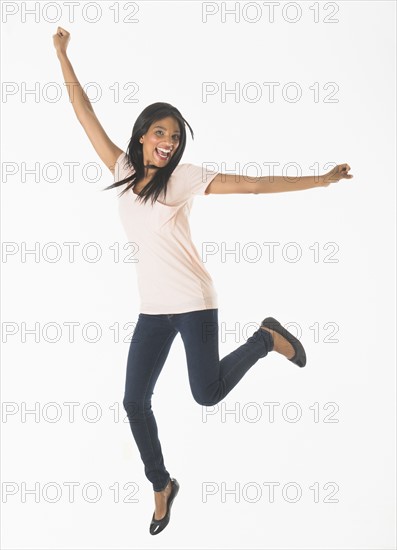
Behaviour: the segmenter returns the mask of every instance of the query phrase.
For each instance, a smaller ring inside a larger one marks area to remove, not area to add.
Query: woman
[[[125,393],[123,402],[134,438],[144,465],[145,473],[154,490],[155,509],[150,524],[150,534],[159,534],[168,525],[172,504],[179,490],[179,484],[166,469],[151,404],[151,396],[175,336],[180,333],[185,349],[191,390],[195,400],[202,405],[213,405],[223,400],[252,366],[271,351],[276,351],[301,368],[307,363],[303,345],[275,319],[270,317],[263,320],[258,330],[241,346],[220,360],[218,350],[218,311],[217,296],[211,277],[205,268],[191,239],[188,218],[194,195],[237,193],[281,192],[326,186],[343,178],[351,178],[348,164],[339,165],[323,176],[298,178],[293,184],[282,177],[264,178],[240,178],[236,175],[225,175],[190,164],[179,164],[186,145],[185,123],[193,136],[193,131],[178,109],[167,103],[155,103],[145,108],[135,122],[126,154],[110,140],[97,119],[89,100],[78,81],[66,53],[71,34],[59,26],[53,39],[65,81],[74,85],[68,91],[76,115],[101,159],[114,175],[115,183],[106,188],[122,187],[119,204],[121,218],[129,240],[139,246],[137,270],[140,299],[140,313],[128,353]]]

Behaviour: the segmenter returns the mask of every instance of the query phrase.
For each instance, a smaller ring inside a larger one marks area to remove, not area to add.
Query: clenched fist
[[[327,186],[331,183],[339,181],[341,179],[350,179],[354,176],[352,174],[348,174],[350,167],[347,163],[345,163],[336,166],[326,174],[321,176],[321,186]]]
[[[61,54],[65,54],[66,52],[67,47],[70,40],[70,33],[61,27],[58,27],[57,30],[56,34],[53,35],[53,40],[54,46],[58,55],[61,53]]]

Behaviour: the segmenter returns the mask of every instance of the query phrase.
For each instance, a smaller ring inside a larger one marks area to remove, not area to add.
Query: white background
[[[294,8],[283,19],[281,2],[271,23],[262,2],[237,4],[240,20],[229,14],[222,23],[221,12],[236,3],[211,3],[217,12],[203,24],[201,2],[139,2],[138,23],[122,22],[131,9],[119,1],[120,21],[115,22],[111,2],[101,2],[102,14],[95,23],[84,1],[76,8],[73,22],[63,1],[57,3],[62,18],[51,23],[55,10],[45,13],[41,2],[36,16],[22,17],[23,3],[13,2],[16,13],[2,20],[2,241],[14,244],[14,254],[3,255],[2,317],[3,337],[2,366],[2,546],[8,549],[246,548],[259,549],[395,549],[395,288],[395,2],[356,1],[333,3],[300,2],[301,19],[293,24]],[[110,138],[125,151],[136,117],[149,104],[160,100],[175,104],[194,129],[181,162],[213,162],[239,174],[249,162],[259,164],[277,162],[276,176],[288,162],[299,163],[302,176],[330,170],[330,163],[349,163],[353,177],[323,188],[277,194],[197,196],[191,215],[192,238],[201,253],[203,243],[214,242],[220,251],[205,262],[218,291],[221,358],[243,343],[265,316],[273,316],[299,333],[307,353],[307,366],[301,370],[276,352],[259,361],[204,422],[205,409],[194,401],[189,389],[183,342],[177,335],[152,400],[167,468],[181,485],[168,528],[155,538],[148,531],[154,507],[154,497],[122,408],[128,342],[139,312],[134,264],[114,260],[109,247],[127,242],[117,212],[117,191],[100,191],[113,182],[111,172],[101,162],[75,116],[67,95],[52,39],[58,24],[72,32],[68,54],[81,84],[96,83],[103,95],[94,103],[94,87],[87,89],[96,113]],[[246,95],[202,98],[203,81],[229,88],[254,82],[263,93],[256,102]],[[101,245],[103,256],[93,264],[81,258],[82,247],[91,241]],[[82,328],[89,322],[100,324],[103,333],[95,345],[83,339]],[[297,103],[286,100],[280,90],[290,82],[298,83],[303,95]],[[303,256],[298,262],[287,261],[280,249],[291,242],[298,244]],[[86,502],[83,486],[91,481],[103,490],[98,502]],[[103,415],[97,422],[88,422],[83,408],[94,401]],[[56,242],[63,254],[57,263],[48,261],[44,246]],[[100,176],[92,183],[82,176],[88,162],[96,166]],[[125,83],[138,83],[137,102],[128,102]],[[336,263],[327,262],[327,243],[337,243]],[[65,242],[77,242],[75,262],[68,261]],[[275,261],[270,263],[265,242],[277,242]],[[282,488],[290,482],[302,490],[297,503],[293,488],[283,497]],[[67,322],[77,322],[75,342],[69,343]],[[264,82],[279,82],[271,103]],[[47,322],[59,327],[59,341],[51,343],[55,330],[44,331]],[[38,257],[21,255],[22,246],[32,249],[37,242]],[[75,501],[70,503],[66,483],[76,482]],[[66,402],[77,402],[74,421],[69,420]],[[135,503],[122,501],[133,492],[125,483],[136,483]],[[326,323],[337,324],[336,342],[325,341],[332,331]],[[71,181],[65,163],[77,162],[76,175]],[[274,422],[270,422],[266,402],[276,402]],[[264,483],[278,483],[271,503]],[[61,170],[58,181],[50,181],[56,172],[46,164],[55,162]],[[293,423],[294,409],[284,406],[292,401],[303,416]],[[56,408],[45,409],[49,403],[57,403],[61,417],[51,423]],[[202,489],[211,482],[215,492],[205,500]],[[38,337],[22,335],[38,323]],[[24,497],[22,488],[33,489],[37,483],[37,494]],[[53,488],[45,493],[47,482],[59,487],[58,503]],[[313,244],[318,242],[320,261],[314,262]],[[37,163],[38,176],[23,174]],[[221,248],[242,250],[222,257]],[[110,329],[119,323],[119,342]],[[319,502],[314,501],[313,485],[319,487]],[[252,242],[262,254],[253,260]],[[312,407],[316,402],[320,413],[316,423]],[[61,97],[54,101],[49,98],[57,87]],[[119,502],[110,487],[120,486]],[[38,415],[22,414],[36,405]],[[311,327],[319,324],[318,342]],[[313,99],[316,82],[320,99]],[[36,88],[37,96],[22,91]],[[119,86],[120,99],[112,93]]]

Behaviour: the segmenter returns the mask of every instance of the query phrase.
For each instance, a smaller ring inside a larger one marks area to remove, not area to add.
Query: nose
[[[171,137],[172,136],[162,136],[162,139],[160,139],[160,143],[165,146],[170,147],[174,147],[175,145]]]

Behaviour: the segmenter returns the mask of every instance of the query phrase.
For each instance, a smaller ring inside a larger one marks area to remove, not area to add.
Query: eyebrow
[[[167,129],[161,126],[158,125],[153,128],[160,128],[164,130],[165,130]],[[180,134],[180,132],[179,131],[177,131],[173,133],[177,133]]]

